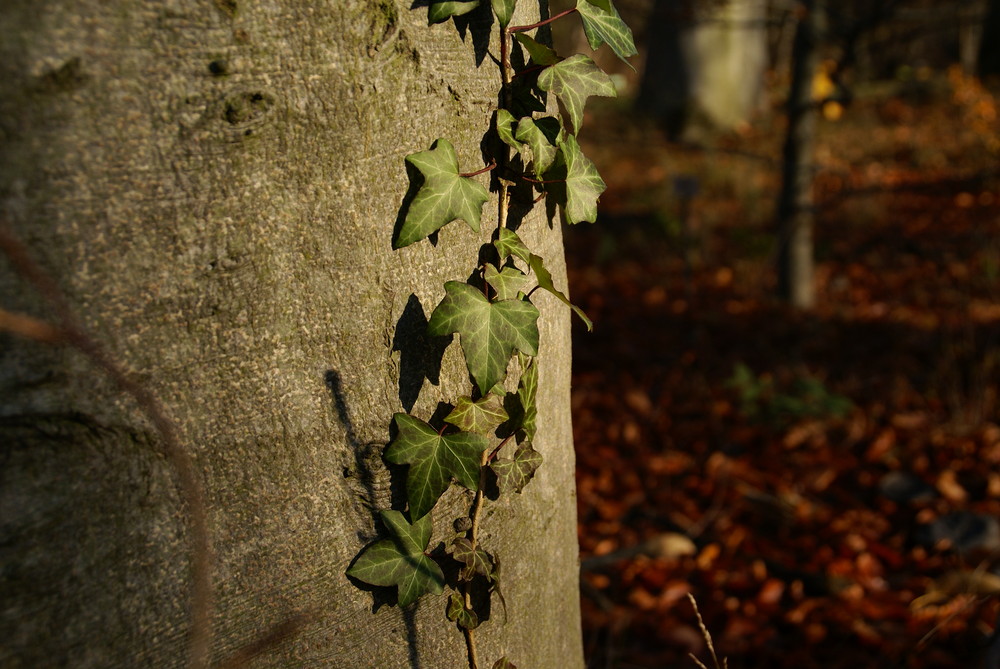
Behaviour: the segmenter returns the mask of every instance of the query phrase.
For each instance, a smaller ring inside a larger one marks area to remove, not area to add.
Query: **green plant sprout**
[[[527,33],[577,13],[592,49],[607,44],[622,61],[636,54],[632,34],[610,0],[577,0],[576,6],[532,25],[510,26],[517,0],[490,0],[500,30],[500,102],[492,127],[497,153],[481,171],[461,173],[454,146],[445,138],[436,139],[430,149],[408,155],[404,160],[423,176],[392,244],[397,249],[419,242],[457,219],[479,232],[483,207],[491,194],[475,177],[492,171],[499,215],[491,260],[478,265],[470,282],[450,281],[444,285],[445,295],[430,317],[427,332],[434,337],[458,334],[472,383],[470,394],[457,399],[441,430],[407,413],[393,416],[398,433],[382,454],[386,462],[408,466],[405,485],[407,511],[383,510],[380,519],[390,535],[365,547],[345,573],[352,578],[376,586],[397,587],[397,603],[404,608],[426,594],[442,595],[445,587],[444,561],[457,568],[459,589],[449,595],[445,615],[464,631],[469,669],[479,669],[474,631],[481,621],[484,606],[474,604],[473,591],[497,595],[506,610],[500,587],[500,559],[480,544],[479,527],[487,471],[495,475],[501,494],[522,491],[544,459],[533,446],[537,414],[535,402],[538,380],[539,312],[530,299],[536,288],[548,291],[574,311],[591,330],[592,322],[556,288],[542,258],[533,252],[507,224],[512,189],[520,183],[529,182],[553,213],[558,206],[566,223],[594,222],[604,182],[577,142],[587,97],[617,95],[611,78],[584,54],[562,57]],[[453,480],[474,493],[467,515],[454,520],[455,534],[442,557],[429,555],[433,509]],[[427,11],[430,25],[473,11],[486,0],[431,1]],[[508,392],[503,384],[510,363],[516,356],[519,375],[516,392]],[[554,95],[563,111],[557,115],[546,115],[545,93]],[[504,655],[492,665],[493,669],[517,669]],[[512,66],[512,50],[521,49],[521,68]]]

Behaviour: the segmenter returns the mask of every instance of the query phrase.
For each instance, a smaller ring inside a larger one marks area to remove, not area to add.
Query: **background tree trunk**
[[[459,667],[466,661],[462,634],[444,619],[445,598],[426,598],[408,611],[381,605],[382,593],[357,590],[343,572],[374,533],[375,508],[388,508],[396,487],[380,457],[394,412],[406,410],[423,419],[470,388],[457,341],[444,352],[424,337],[423,324],[443,294],[443,281],[467,277],[497,215],[488,205],[479,236],[460,223],[446,227],[437,239],[392,252],[390,235],[408,182],[402,158],[444,136],[456,145],[463,171],[483,166],[479,145],[495,105],[500,73],[486,56],[482,18],[427,27],[425,11],[400,0],[140,2],[6,0],[0,7],[0,196],[12,230],[60,287],[88,330],[129,373],[162,401],[204,481],[214,559],[214,660],[218,661],[287,622],[253,667]],[[77,351],[0,334],[0,500],[2,591],[0,666],[183,667],[189,630],[190,559],[186,500],[147,415]],[[486,666],[504,653],[522,667],[581,667],[572,438],[569,413],[569,311],[546,295],[535,300],[542,310],[538,447],[546,461],[524,493],[487,505],[482,541],[502,559],[507,621],[498,609],[477,636]],[[7,259],[0,256],[0,307],[52,320],[52,313]],[[533,216],[517,231],[544,256],[559,285],[566,285],[560,231]],[[435,513],[436,541],[446,536],[466,494],[453,488],[445,498],[456,514]],[[520,2],[518,22],[535,20],[545,3]]]
[[[984,21],[981,27],[981,38],[979,46],[978,63],[978,73],[980,77],[994,77],[1000,74],[1000,0],[989,0]]]
[[[811,308],[815,303],[813,241],[814,213],[813,209],[814,151],[819,102],[814,99],[812,85],[819,67],[821,37],[824,25],[823,6],[821,0],[801,0],[800,7],[801,14],[793,45],[791,86],[787,103],[788,123],[782,157],[782,183],[777,210],[778,259],[777,266],[779,296],[793,306],[804,309]]]
[[[640,107],[662,119],[672,133],[681,134],[706,128],[727,130],[747,121],[760,104],[768,54],[767,29],[767,5],[765,0],[656,0],[648,31],[656,38],[650,41],[638,102]]]

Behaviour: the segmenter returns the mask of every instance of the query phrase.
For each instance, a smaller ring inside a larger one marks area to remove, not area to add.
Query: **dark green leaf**
[[[442,22],[453,16],[459,16],[467,13],[479,6],[479,0],[445,0],[431,3],[428,10],[428,23],[431,24]]]
[[[521,151],[521,142],[517,141],[514,136],[514,126],[515,118],[507,109],[498,109],[497,114],[496,125],[498,134],[502,141],[516,151]]]
[[[528,53],[532,61],[538,65],[547,66],[552,65],[559,61],[559,57],[555,51],[549,47],[538,42],[524,32],[517,32],[515,37],[522,45]]]
[[[478,548],[473,548],[471,541],[465,538],[456,538],[453,543],[453,550],[452,554],[454,558],[465,565],[462,575],[463,580],[471,580],[476,573],[489,578],[493,569],[492,561],[488,553]]]
[[[405,160],[418,169],[425,179],[409,207],[404,222],[394,243],[394,248],[401,248],[420,240],[454,220],[462,219],[475,231],[479,230],[482,206],[490,198],[487,189],[474,180],[459,175],[457,158],[453,145],[445,139],[438,139],[430,150],[408,155]]]
[[[487,282],[496,292],[496,300],[500,301],[505,300],[513,299],[517,297],[527,278],[524,273],[513,267],[504,267],[500,272],[491,264],[487,264],[484,277]]]
[[[530,251],[513,231],[507,228],[500,228],[498,238],[494,245],[502,259],[505,259],[511,255],[518,257],[526,262],[530,262]]]
[[[589,332],[593,330],[593,323],[582,310],[571,302],[564,293],[555,288],[551,275],[545,267],[542,258],[534,254],[530,254],[529,264],[537,279],[538,286],[548,291],[573,310],[586,325]]]
[[[515,135],[516,139],[527,144],[531,148],[533,161],[533,171],[537,179],[542,179],[545,171],[551,167],[558,153],[557,145],[561,131],[561,125],[556,117],[544,117],[536,120],[526,116],[519,121]]]
[[[490,592],[496,594],[503,608],[505,623],[507,618],[507,608],[505,599],[500,585],[501,563],[498,555],[492,556],[493,562],[493,570],[489,577],[491,582]]]
[[[540,88],[557,96],[564,106],[569,117],[571,132],[575,134],[579,132],[583,119],[583,111],[587,97],[594,96],[615,97],[617,94],[611,78],[603,71],[588,56],[577,54],[554,65],[547,67],[539,74],[538,83]]]
[[[516,0],[492,0],[492,6],[501,28],[506,28],[509,24],[512,18],[516,4]]]
[[[464,603],[464,597],[460,593],[454,592],[449,597],[446,615],[448,619],[454,621],[461,627],[465,629],[475,629],[479,624],[478,615],[472,610],[466,609]]]
[[[501,490],[507,491],[512,490],[519,494],[532,478],[535,472],[542,462],[542,455],[533,448],[530,441],[526,441],[519,445],[514,454],[512,459],[499,458],[493,461],[490,466],[497,475]]]
[[[536,432],[537,411],[536,400],[538,381],[538,369],[537,362],[533,359],[527,361],[526,357],[519,357],[522,371],[517,394],[523,413],[521,420],[520,428],[529,442],[534,439]]]
[[[446,296],[433,312],[428,325],[428,332],[433,336],[443,336],[457,332],[461,335],[461,343],[470,373],[483,394],[488,392],[505,377],[507,365],[515,349],[529,355],[537,355],[538,337],[537,320],[540,312],[529,301],[517,299],[492,303],[476,288],[467,284],[452,281],[445,284]]]
[[[393,464],[410,464],[407,476],[407,493],[411,517],[421,518],[431,510],[440,496],[447,488],[451,477],[472,491],[478,489],[482,453],[488,446],[488,441],[481,435],[465,432],[449,435],[441,435],[428,424],[406,414],[398,413],[394,416],[399,432],[398,437],[385,449],[384,458]]]
[[[508,415],[504,408],[500,397],[490,394],[484,398],[474,402],[468,397],[460,398],[456,406],[444,420],[464,431],[483,435],[487,435],[508,419]]]
[[[398,604],[405,607],[426,593],[440,594],[443,590],[444,576],[440,568],[431,558],[424,554],[430,539],[432,527],[430,514],[423,516],[411,525],[399,511],[381,511],[382,520],[393,535],[391,539],[383,539],[367,547],[347,571],[347,575],[370,584],[380,586],[398,586]]]
[[[559,148],[566,164],[566,202],[564,211],[567,223],[573,224],[585,221],[595,222],[597,217],[597,200],[606,187],[595,166],[582,152],[575,138],[571,135],[567,135]]]
[[[637,54],[632,32],[622,19],[610,0],[578,0],[576,7],[582,18],[585,34],[592,49],[597,49],[601,44],[606,43],[620,59],[631,66],[626,59]]]

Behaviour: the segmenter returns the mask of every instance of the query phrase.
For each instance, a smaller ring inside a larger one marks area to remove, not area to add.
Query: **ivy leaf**
[[[611,78],[588,57],[582,54],[577,54],[544,69],[538,77],[538,84],[540,88],[557,96],[567,111],[573,134],[579,132],[583,118],[583,109],[588,97],[593,96],[616,97],[617,93]]]
[[[517,669],[516,665],[515,665],[505,656],[497,660],[492,667],[492,669]]]
[[[555,161],[558,151],[557,143],[561,132],[561,125],[556,117],[544,117],[536,120],[526,116],[519,121],[515,135],[516,139],[527,144],[532,151],[533,169],[536,179],[542,179],[544,172],[548,170]]]
[[[582,309],[572,303],[565,294],[555,288],[551,275],[544,265],[543,258],[532,253],[529,258],[529,265],[535,274],[538,284],[538,286],[549,292],[565,304],[570,307],[585,324],[589,332],[593,330],[593,324]]]
[[[464,597],[459,593],[453,592],[449,598],[446,615],[448,619],[455,622],[462,628],[471,630],[476,628],[479,624],[478,615],[472,610],[466,609],[464,603]]]
[[[515,34],[515,38],[525,49],[528,53],[532,61],[538,65],[545,66],[553,65],[559,61],[559,57],[555,51],[546,45],[542,44],[523,32],[519,32]]]
[[[591,48],[596,50],[601,44],[607,43],[612,50],[620,59],[631,67],[627,59],[637,54],[631,30],[623,20],[610,0],[578,0],[576,8],[582,19],[585,33]]]
[[[443,336],[458,332],[461,336],[461,343],[469,370],[481,392],[485,394],[505,377],[507,365],[515,349],[532,356],[537,354],[538,338],[537,320],[539,316],[537,308],[526,300],[515,299],[491,303],[476,287],[463,283],[451,281],[445,284],[446,296],[433,312],[428,324],[428,333],[434,336]]]
[[[452,556],[458,561],[465,565],[462,571],[462,579],[467,581],[472,579],[474,575],[478,573],[487,578],[491,576],[493,569],[493,564],[490,556],[487,552],[473,546],[469,539],[462,537],[454,539]]]
[[[497,112],[496,124],[497,132],[502,141],[516,151],[521,151],[521,143],[514,136],[513,126],[516,119],[508,110],[500,108]]]
[[[597,217],[597,200],[606,187],[595,166],[582,152],[575,138],[568,134],[561,143],[560,150],[566,165],[566,202],[564,211],[567,222],[573,224],[583,221],[595,222]]]
[[[419,170],[425,179],[410,206],[393,247],[399,249],[420,240],[456,219],[462,219],[475,231],[479,231],[482,207],[489,198],[486,188],[470,178],[459,176],[457,157],[453,145],[445,139],[438,139],[430,150],[408,155],[405,160]]]
[[[534,439],[537,428],[537,411],[536,400],[538,381],[538,367],[534,359],[526,362],[524,358],[519,358],[523,370],[519,382],[517,396],[523,411],[521,418],[520,428],[525,435],[525,439],[529,442]]]
[[[501,28],[502,29],[506,28],[511,21],[517,0],[492,0],[492,6]]]
[[[366,548],[355,562],[347,571],[347,575],[372,585],[381,586],[398,586],[398,604],[405,607],[426,593],[440,594],[443,590],[444,575],[435,561],[424,554],[431,537],[432,527],[430,514],[423,516],[411,525],[399,511],[381,511],[382,520],[393,536],[389,539],[380,540]]]
[[[494,243],[495,248],[503,260],[512,255],[518,257],[526,262],[530,262],[530,251],[516,233],[507,228],[500,228],[498,239]]]
[[[500,301],[513,299],[517,297],[527,278],[524,273],[513,267],[505,267],[499,271],[491,264],[487,264],[485,272],[485,281],[497,292],[496,299]]]
[[[442,22],[453,16],[459,16],[467,13],[479,6],[479,0],[445,0],[431,3],[428,10],[428,23],[433,24]]]
[[[460,398],[455,408],[443,420],[453,425],[465,432],[487,435],[509,418],[503,407],[502,401],[498,396],[491,394],[486,397],[474,402],[468,397]]]
[[[505,598],[500,586],[500,578],[501,564],[499,555],[492,556],[493,562],[493,570],[489,577],[491,583],[490,588],[490,593],[496,593],[503,608],[505,624],[507,617],[507,608]]]
[[[524,441],[516,450],[512,459],[500,458],[493,461],[490,466],[496,474],[502,490],[513,490],[519,494],[533,477],[535,472],[542,462],[542,455],[533,448],[530,441]]]
[[[490,445],[484,436],[466,432],[442,436],[428,424],[404,413],[398,413],[394,416],[399,432],[398,437],[385,449],[384,458],[393,464],[410,464],[407,476],[407,494],[411,517],[422,518],[428,513],[448,486],[450,478],[454,477],[459,483],[471,490],[478,489],[482,452]]]

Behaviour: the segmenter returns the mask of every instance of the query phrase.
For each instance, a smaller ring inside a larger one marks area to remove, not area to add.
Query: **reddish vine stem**
[[[496,160],[491,160],[490,164],[483,168],[479,170],[473,172],[467,173],[460,173],[459,176],[468,178],[469,177],[473,177],[490,171],[497,167],[497,163]]]
[[[208,666],[212,634],[212,613],[213,609],[211,575],[212,553],[206,515],[205,492],[196,471],[193,459],[181,443],[175,426],[156,397],[144,386],[131,379],[121,367],[108,355],[100,344],[89,336],[78,322],[58,285],[31,257],[25,246],[10,232],[6,220],[0,220],[0,248],[9,259],[19,274],[30,282],[55,311],[58,323],[55,327],[61,336],[57,338],[80,351],[107,374],[123,392],[131,396],[161,435],[163,452],[175,471],[178,486],[188,507],[188,522],[190,537],[192,590],[191,595],[191,623],[188,653],[188,667],[200,669]]]
[[[566,10],[549,18],[529,25],[509,27],[507,30],[512,33],[517,32],[523,32],[544,26],[572,13],[577,11],[576,7]]]

